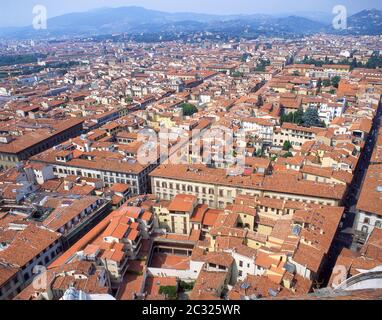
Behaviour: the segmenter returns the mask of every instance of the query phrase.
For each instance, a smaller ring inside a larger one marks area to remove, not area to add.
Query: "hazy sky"
[[[36,4],[46,5],[48,12],[48,18],[70,12],[83,11],[101,7],[113,7],[135,5],[147,8],[171,12],[177,12],[182,11],[206,13],[226,14],[277,13],[289,13],[305,11],[320,11],[331,13],[333,7],[338,4],[345,5],[350,13],[354,13],[369,8],[382,9],[382,0],[276,0],[60,0],[1,0],[0,21],[0,26],[10,26],[31,25],[33,17],[32,9]]]

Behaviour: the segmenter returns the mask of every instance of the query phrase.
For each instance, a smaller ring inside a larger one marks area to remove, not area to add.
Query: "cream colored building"
[[[300,126],[290,123],[284,123],[281,127],[275,130],[273,136],[273,145],[276,146],[282,147],[286,141],[290,141],[293,148],[299,150],[304,143],[308,141],[315,140],[317,134],[325,129],[319,128],[314,127],[310,128]]]
[[[198,203],[207,205],[211,208],[224,208],[228,205],[233,203],[235,198],[240,195],[244,195],[312,203],[335,206],[340,205],[343,196],[347,188],[342,185],[334,185],[322,183],[300,180],[293,181],[293,177],[284,176],[282,180],[271,176],[261,177],[252,177],[227,176],[225,169],[214,169],[198,166],[197,168],[185,165],[164,165],[150,173],[151,181],[152,193],[162,200],[170,200],[180,193],[192,195],[196,196]]]

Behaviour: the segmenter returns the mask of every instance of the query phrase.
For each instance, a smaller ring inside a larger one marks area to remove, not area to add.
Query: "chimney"
[[[86,140],[84,144],[85,152],[90,152],[91,150],[90,151],[91,143],[89,140]]]
[[[71,190],[72,186],[73,188],[73,183],[69,181],[64,181],[64,190],[68,191]]]

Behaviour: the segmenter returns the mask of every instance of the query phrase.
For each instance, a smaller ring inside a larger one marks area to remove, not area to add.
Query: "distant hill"
[[[347,29],[339,31],[335,30],[331,27],[328,28],[328,32],[343,34],[360,35],[378,35],[382,34],[382,11],[374,9],[367,9],[353,15],[348,18],[347,25]]]
[[[135,6],[115,8],[102,8],[86,12],[74,13],[67,14],[49,19],[47,30],[34,30],[31,26],[20,28],[0,28],[0,37],[11,38],[60,37],[65,36],[69,37],[78,36],[103,35],[117,33],[128,33],[132,34],[170,32],[194,32],[205,31],[233,33],[237,35],[244,33],[272,35],[299,34],[307,34],[325,31],[336,33],[327,22],[328,16],[323,23],[322,14],[320,19],[314,19],[313,13],[304,13],[305,17],[293,15],[287,16],[274,16],[257,14],[247,15],[216,15],[192,13],[168,13]],[[365,10],[349,18],[349,29],[345,33],[364,34],[381,34],[381,12],[377,10]]]
[[[357,34],[362,34],[375,35],[382,34],[382,11],[376,10],[375,8],[371,10],[364,10],[350,17],[348,22],[348,26],[349,32]]]

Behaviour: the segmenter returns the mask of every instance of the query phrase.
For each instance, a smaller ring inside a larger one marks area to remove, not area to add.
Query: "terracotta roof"
[[[177,194],[173,199],[170,204],[168,210],[169,208],[169,211],[192,212],[197,201],[196,197],[192,195],[181,194]]]

